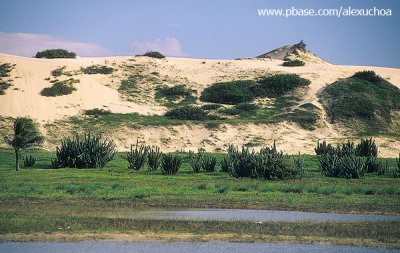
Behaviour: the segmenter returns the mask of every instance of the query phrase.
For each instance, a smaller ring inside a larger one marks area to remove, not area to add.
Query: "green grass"
[[[354,76],[339,80],[327,86],[322,92],[320,96],[325,109],[332,122],[341,122],[351,129],[360,134],[367,132],[375,135],[382,134],[392,134],[399,135],[398,127],[400,120],[394,113],[400,111],[400,90],[389,82],[378,76],[373,72],[357,72]]]
[[[304,179],[272,181],[249,179],[235,179],[224,173],[220,172],[194,174],[189,164],[187,155],[184,155],[183,164],[177,175],[165,176],[159,171],[148,173],[146,168],[141,171],[132,173],[128,168],[128,163],[124,158],[125,154],[117,154],[116,159],[107,164],[104,169],[51,169],[50,159],[55,157],[53,153],[36,151],[31,153],[38,159],[33,168],[24,168],[19,172],[14,171],[14,154],[12,150],[0,150],[0,200],[42,200],[107,201],[111,200],[128,202],[137,206],[205,207],[222,208],[244,208],[317,211],[326,212],[390,213],[399,214],[400,206],[400,191],[398,187],[399,179],[390,178],[390,175],[384,176],[369,174],[358,180],[351,180],[323,177],[317,169],[318,162],[315,156],[305,156],[306,172]],[[389,167],[394,168],[395,159],[389,159]],[[216,159],[221,160],[223,155],[215,153]]]

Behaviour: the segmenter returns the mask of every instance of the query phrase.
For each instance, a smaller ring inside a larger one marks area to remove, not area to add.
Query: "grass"
[[[132,173],[128,168],[128,163],[124,158],[125,154],[117,154],[116,159],[107,164],[105,168],[81,170],[75,169],[51,169],[50,159],[55,157],[54,153],[37,151],[32,153],[38,160],[32,168],[24,169],[18,173],[14,171],[14,154],[12,150],[0,150],[0,172],[2,180],[0,186],[0,200],[33,200],[110,201],[122,201],[138,206],[206,207],[223,208],[246,208],[332,212],[385,213],[398,214],[400,209],[400,191],[398,187],[398,179],[370,174],[359,180],[351,180],[323,177],[317,169],[318,163],[316,156],[305,156],[306,174],[303,179],[298,179],[278,181],[271,181],[231,178],[225,173],[219,172],[194,174],[190,167],[188,157],[184,155],[183,164],[177,175],[167,176],[162,175],[160,171],[148,173],[146,169]],[[389,167],[394,168],[395,159],[389,159]],[[221,160],[223,155],[215,154],[216,160]],[[217,164],[217,171],[221,170]]]
[[[356,180],[323,177],[317,169],[318,163],[316,156],[305,156],[306,173],[304,178],[291,180],[273,181],[231,178],[225,173],[220,172],[219,164],[215,173],[193,173],[189,163],[188,154],[180,154],[183,158],[182,166],[177,175],[164,176],[158,171],[149,173],[146,168],[132,173],[129,169],[124,153],[118,153],[115,158],[102,169],[51,169],[50,160],[55,156],[53,152],[39,151],[26,151],[23,155],[33,154],[38,160],[32,168],[23,168],[18,172],[14,171],[14,152],[10,149],[0,149],[0,240],[20,240],[22,234],[26,240],[65,240],[70,237],[80,239],[90,234],[92,239],[117,238],[121,233],[140,234],[142,238],[177,238],[213,240],[266,241],[278,241],[327,242],[331,243],[399,247],[398,239],[400,232],[400,222],[265,222],[261,224],[243,221],[171,220],[143,218],[123,218],[113,215],[118,213],[137,208],[243,208],[281,210],[294,210],[320,212],[392,214],[399,215],[400,201],[399,179],[369,174],[362,179]],[[212,154],[219,161],[223,158],[224,154]],[[396,159],[387,159],[392,169]],[[46,237],[41,236],[45,232]]]

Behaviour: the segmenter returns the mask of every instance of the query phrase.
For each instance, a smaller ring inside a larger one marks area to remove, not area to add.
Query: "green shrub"
[[[379,175],[384,175],[388,173],[389,171],[388,161],[386,159],[385,164],[386,165],[381,165],[378,170],[377,173]]]
[[[378,151],[378,149],[376,145],[374,140],[371,138],[369,139],[361,139],[360,143],[357,146],[357,155],[361,157],[377,157]]]
[[[10,77],[10,72],[14,69],[16,65],[15,64],[5,63],[4,64],[0,64],[0,95],[4,95],[6,90],[13,84],[8,81],[4,80],[1,79],[3,78]]]
[[[73,168],[101,168],[105,166],[108,162],[112,160],[116,152],[115,146],[112,140],[103,139],[101,135],[97,135],[93,136],[90,132],[82,136],[77,135],[71,138],[69,137],[63,139],[60,147],[56,147],[56,159],[52,161],[53,167],[58,168],[68,167]]]
[[[168,154],[164,154],[162,155],[161,168],[161,172],[166,175],[174,175],[178,172],[180,167],[182,163],[182,158],[178,155]]]
[[[262,149],[258,152],[251,151],[247,148],[242,147],[241,151],[231,146],[228,151],[229,161],[229,174],[234,177],[238,178],[245,177],[265,179],[285,179],[299,177],[303,176],[303,170],[302,159],[292,160],[289,156],[277,151],[275,144],[271,147],[267,147]]]
[[[392,112],[400,109],[400,89],[389,82],[375,75],[374,72],[365,71],[363,72],[358,72],[352,77],[341,79],[325,87],[319,95],[330,120],[333,123],[340,121],[346,123],[356,121],[358,129],[370,129],[376,131],[383,131],[387,132],[393,120]]]
[[[351,77],[353,77],[367,81],[373,83],[378,83],[384,80],[385,79],[383,79],[373,71],[359,71],[361,72],[357,72]]]
[[[226,184],[224,184],[216,186],[216,192],[218,193],[222,193],[220,194],[226,193],[230,190],[230,186]]]
[[[258,106],[254,104],[246,103],[240,103],[236,105],[235,104],[235,109],[236,109],[243,112],[251,112],[256,110],[257,108],[258,110]]]
[[[2,63],[4,64],[0,64],[0,78],[10,77],[10,72],[15,68],[16,64],[6,63]]]
[[[163,87],[159,88],[159,91],[160,95],[168,97],[169,96],[186,96],[191,95],[192,92],[184,85],[174,85],[176,86],[168,87]]]
[[[383,166],[381,162],[375,157],[368,157],[366,158],[365,169],[367,173],[368,171],[368,173],[381,171]]]
[[[191,150],[189,153],[189,164],[190,164],[192,169],[194,173],[198,173],[201,171],[202,167],[202,158],[204,151],[200,149],[199,149],[198,153],[194,154]]]
[[[203,105],[199,108],[206,111],[209,110],[215,110],[221,108],[221,105],[219,104],[207,104]]]
[[[62,75],[63,75],[63,71],[65,70],[66,66],[65,66],[58,68],[52,71],[51,70],[51,75],[54,77],[58,77]]]
[[[115,70],[114,68],[106,66],[97,65],[93,65],[85,68],[81,68],[81,71],[85,74],[112,74]]]
[[[103,115],[107,115],[112,114],[110,110],[106,110],[101,108],[95,108],[93,109],[85,110],[84,113],[86,115],[94,116]]]
[[[400,174],[400,155],[399,153],[399,158],[396,158],[396,165],[393,171],[393,178],[398,178]]]
[[[319,118],[319,113],[315,111],[309,111],[301,109],[296,109],[291,112],[292,113],[287,114],[286,119],[290,121],[294,122],[298,124],[303,128],[307,130],[316,130],[315,125],[316,125]]]
[[[330,144],[327,144],[325,140],[321,143],[320,143],[318,139],[317,143],[317,147],[313,150],[315,150],[316,155],[321,155],[334,152],[335,148]]]
[[[27,156],[25,156],[24,159],[24,166],[27,167],[33,167],[36,161],[37,161],[36,158],[31,155]]]
[[[208,172],[214,172],[215,170],[215,166],[217,162],[216,158],[206,154],[203,156],[202,163],[202,167],[203,171]]]
[[[67,50],[61,49],[48,49],[48,50],[37,52],[35,58],[46,58],[50,59],[57,58],[76,58],[76,53],[72,52],[68,52]]]
[[[128,79],[124,80],[122,80],[120,85],[118,89],[119,92],[124,92],[130,94],[135,92],[137,87],[136,86],[137,83],[135,78],[133,77],[135,76],[130,76]]]
[[[287,67],[298,66],[304,66],[305,64],[306,63],[302,61],[297,59],[296,60],[292,60],[288,59],[289,60],[285,60],[283,63],[283,66],[289,66]]]
[[[0,95],[4,95],[6,90],[11,86],[12,86],[12,84],[6,81],[4,81],[0,80]]]
[[[51,97],[58,96],[68,95],[70,94],[77,89],[73,86],[74,83],[78,83],[81,82],[77,79],[74,79],[72,78],[67,80],[55,82],[52,87],[45,88],[41,91],[41,95],[44,96],[53,96]]]
[[[365,165],[366,163],[364,158],[358,157],[354,154],[349,153],[345,153],[341,155],[336,152],[332,152],[317,156],[320,163],[319,167],[322,174],[329,177],[344,177],[350,179],[357,179],[364,175],[365,169]]]
[[[147,52],[141,56],[145,56],[154,58],[161,59],[165,58],[165,56],[159,52],[155,51],[149,51]],[[140,56],[139,54],[138,56]]]
[[[129,164],[128,168],[131,169],[136,170],[140,170],[144,165],[146,161],[148,148],[144,145],[139,145],[137,142],[136,145],[131,144],[131,146],[130,151],[126,153],[126,157]]]
[[[199,149],[197,154],[195,154],[192,152],[189,153],[189,158],[190,158],[189,162],[194,172],[195,173],[199,173],[201,170],[207,172],[214,172],[216,163],[217,163],[216,158],[212,157],[206,153],[203,149]]]
[[[201,101],[208,102],[224,104],[235,104],[252,101],[254,99],[254,95],[250,88],[255,85],[256,85],[254,81],[245,80],[243,81],[235,81],[231,82],[217,83],[213,84],[205,89],[204,90],[201,95],[200,98]]]
[[[147,159],[148,167],[149,171],[155,171],[159,168],[161,164],[162,152],[160,152],[160,148],[158,147],[149,147],[147,153]]]
[[[204,120],[209,118],[207,113],[205,112],[201,109],[197,107],[191,106],[182,106],[184,107],[175,108],[168,111],[165,115],[166,117],[183,120]]]
[[[279,74],[271,76],[258,80],[260,87],[258,88],[259,96],[276,97],[281,96],[297,88],[302,87],[308,86],[311,82],[309,80],[302,78],[296,74]]]
[[[228,173],[230,170],[230,163],[229,156],[226,156],[220,161],[221,171],[224,172]]]

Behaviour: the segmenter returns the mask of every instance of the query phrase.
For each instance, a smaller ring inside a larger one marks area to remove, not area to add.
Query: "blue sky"
[[[364,0],[209,0],[157,0],[110,0],[104,1],[84,0],[1,0],[0,5],[0,52],[31,56],[40,50],[48,48],[65,48],[85,56],[133,55],[151,49],[160,51],[168,55],[196,58],[211,58],[230,59],[255,56],[284,45],[297,43],[301,40],[305,41],[309,49],[322,58],[334,64],[400,67],[400,35],[399,31],[400,17],[400,0],[382,0],[378,1]],[[391,8],[392,17],[260,17],[257,13],[257,9],[264,8],[337,8],[350,6],[354,8]]]

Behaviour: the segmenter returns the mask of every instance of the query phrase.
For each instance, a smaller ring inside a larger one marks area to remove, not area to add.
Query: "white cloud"
[[[171,37],[173,38],[159,39],[154,40],[156,41],[146,41],[142,42],[138,41],[134,41],[132,44],[133,50],[134,50],[134,54],[142,54],[148,51],[157,51],[165,55],[169,56],[173,56],[180,57],[185,56],[183,52],[182,51],[182,47],[179,40],[176,38]]]
[[[0,52],[5,53],[23,56],[34,56],[38,51],[42,51],[48,49],[56,49],[60,48],[75,52],[80,56],[104,56],[111,55],[111,52],[105,49],[98,45],[89,43],[85,43],[68,40],[61,38],[45,34],[21,33],[8,33],[0,32]]]

